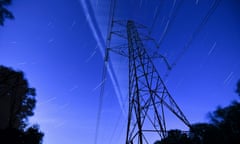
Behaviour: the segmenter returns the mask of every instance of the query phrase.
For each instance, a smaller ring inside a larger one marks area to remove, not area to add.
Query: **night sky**
[[[30,123],[38,123],[45,134],[43,144],[77,144],[81,143],[92,144],[96,141],[98,144],[109,143],[122,144],[125,140],[127,119],[126,115],[128,78],[127,58],[111,53],[109,57],[109,69],[106,78],[102,82],[102,73],[104,62],[104,50],[106,46],[106,40],[111,0],[25,0],[17,1],[13,0],[13,4],[7,8],[15,15],[15,20],[6,20],[4,26],[0,28],[0,64],[11,67],[16,70],[22,70],[31,87],[35,87],[37,91],[37,104],[34,117],[30,118]],[[171,71],[167,71],[165,63],[159,58],[154,61],[170,93],[191,123],[208,122],[207,114],[213,111],[219,106],[226,106],[238,97],[235,91],[237,82],[240,78],[240,26],[240,2],[236,0],[221,0],[218,4],[218,0],[173,0],[169,1],[163,0],[116,0],[116,6],[114,10],[114,20],[133,20],[148,27],[147,33],[158,43],[159,48],[153,47],[152,41],[144,42],[149,51],[156,51],[165,56],[172,67]],[[100,90],[104,83],[105,89],[102,101],[101,117],[99,122],[98,139],[96,139],[96,125],[98,120],[97,115],[99,111],[100,95]],[[187,129],[182,123],[170,118],[167,122],[170,129],[174,128]],[[112,36],[111,47],[122,42],[121,38]]]

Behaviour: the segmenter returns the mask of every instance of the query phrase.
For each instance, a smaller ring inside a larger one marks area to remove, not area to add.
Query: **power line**
[[[108,53],[109,45],[110,47],[111,34],[111,30],[113,26],[114,8],[115,10],[116,4],[116,0],[111,0],[109,16],[108,30],[106,40],[106,53],[103,70],[102,80],[103,84],[102,83],[101,88],[99,100],[99,107],[97,117],[97,122],[95,140],[95,144],[97,143],[99,129],[101,113],[102,109],[103,98],[104,92],[105,82],[107,70]],[[201,30],[204,25],[208,22],[209,18],[214,12],[219,4],[220,0],[215,0],[213,4],[201,22],[197,28],[193,33],[190,38],[185,45],[182,52],[178,55],[176,59],[173,63],[172,66],[175,66],[178,61],[189,48],[193,41]],[[175,18],[178,10],[180,6],[182,4],[182,0],[178,5],[176,8],[174,3],[171,11],[169,15],[168,23],[168,27],[167,28],[163,34],[159,42],[161,44],[166,35],[169,30],[169,26]],[[152,26],[154,25],[158,15],[155,15],[155,17]]]
[[[161,36],[158,43],[159,47],[161,45],[169,31],[170,27],[171,29],[172,24],[175,19],[178,12],[180,8],[181,7],[184,0],[182,0],[177,4],[179,5],[175,6],[176,5],[176,1],[174,1],[173,5],[168,17],[167,23]]]
[[[100,122],[102,111],[103,99],[105,87],[106,76],[107,72],[108,56],[109,51],[108,53],[111,37],[111,29],[112,29],[114,13],[116,4],[116,0],[111,0],[110,5],[108,20],[109,19],[107,34],[106,38],[106,42],[105,55],[103,68],[102,75],[101,87],[99,99],[99,104],[98,109],[97,116],[96,131],[94,140],[94,144],[97,144]]]
[[[109,144],[112,144],[113,137],[115,136],[117,129],[120,123],[121,117],[122,117],[124,113],[122,112],[120,112],[118,116],[117,122],[116,122],[111,136],[110,137]],[[123,100],[127,102],[123,103],[123,107],[124,109],[127,105],[128,99],[127,101],[128,97],[125,98],[127,99]],[[126,119],[125,121],[127,122]]]
[[[120,122],[121,118],[123,114],[121,113],[119,113],[117,121],[115,124],[112,134],[110,137],[109,144],[112,144],[113,137],[114,137]]]
[[[161,0],[156,10],[156,14],[154,14],[154,17],[152,25],[150,26],[149,35],[151,34],[157,20],[160,14],[161,8],[162,8],[164,3],[163,2],[165,1]]]
[[[104,61],[104,63],[102,75],[101,87],[99,99],[99,104],[98,108],[97,117],[96,132],[94,142],[94,144],[97,144],[98,135],[100,123],[101,115],[102,111],[103,99],[105,87],[106,76],[107,70],[107,61]]]
[[[222,0],[214,0],[213,4],[212,5],[204,17],[201,22],[192,34],[191,36],[184,46],[182,50],[177,56],[176,58],[171,65],[171,68],[175,67],[178,62],[183,56],[189,48],[192,43],[198,34],[202,29],[203,27],[208,21],[210,17],[215,11],[216,9],[219,5],[221,1]],[[164,78],[168,77],[168,76],[170,72],[170,70],[169,70],[165,73]]]
[[[215,11],[221,1],[222,0],[215,0],[211,7],[201,22],[196,29],[192,34],[190,38],[186,43],[182,50],[176,58],[172,64],[171,68],[172,67],[174,67],[178,61],[179,61],[189,48],[192,43],[198,34],[202,29],[203,27],[208,21],[210,17]]]

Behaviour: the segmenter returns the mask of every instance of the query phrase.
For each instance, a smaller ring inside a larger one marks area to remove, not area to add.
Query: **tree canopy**
[[[168,136],[160,141],[157,141],[153,144],[178,144],[182,143],[187,144],[240,144],[240,102],[236,101],[233,101],[229,106],[223,107],[217,107],[215,111],[214,111],[209,114],[210,122],[208,123],[200,123],[192,124],[188,134],[187,135],[180,130],[170,130],[167,135]],[[237,84],[236,94],[240,95],[240,79]]]
[[[3,141],[10,140],[7,142],[13,144],[11,137],[13,137],[17,140],[23,142],[23,144],[28,144],[29,139],[33,139],[37,142],[33,142],[30,144],[38,144],[42,142],[43,133],[39,131],[39,127],[37,125],[29,126],[28,119],[29,116],[33,116],[34,114],[33,110],[34,110],[36,104],[36,100],[35,95],[36,97],[35,89],[30,87],[29,86],[28,82],[25,78],[23,72],[19,71],[16,71],[11,68],[3,66],[0,66],[0,144],[2,140]]]
[[[7,67],[1,66],[0,67],[0,96],[2,103],[1,108],[5,110],[6,111],[1,113],[7,118],[4,120],[8,122],[4,125],[7,125],[4,127],[13,128],[24,129],[27,125],[27,121],[29,116],[33,116],[34,113],[33,110],[35,107],[36,102],[35,95],[35,90],[34,88],[30,88],[27,81],[24,77],[24,76],[23,72],[19,71],[15,71],[12,69]]]
[[[0,0],[0,25],[4,25],[4,22],[6,18],[13,19],[14,17],[12,13],[5,7],[9,5],[10,5],[12,1],[10,0]]]

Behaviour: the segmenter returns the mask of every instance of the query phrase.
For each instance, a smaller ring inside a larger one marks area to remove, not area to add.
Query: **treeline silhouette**
[[[41,144],[44,134],[39,130],[39,126],[35,124],[31,126],[28,121],[28,117],[34,115],[33,111],[35,107],[36,103],[36,97],[35,99],[36,94],[34,88],[30,88],[27,81],[24,77],[24,73],[20,71],[16,71],[11,68],[3,66],[0,66],[0,144]]]
[[[3,144],[40,144],[42,143],[42,139],[44,134],[43,133],[39,131],[39,129],[38,125],[34,125],[32,126],[26,130],[23,130],[15,128],[9,128],[2,130],[0,130],[0,143]]]
[[[12,68],[3,66],[0,65],[0,144],[42,144],[42,140],[44,135],[39,129],[39,127],[37,124],[29,125],[28,121],[28,117],[34,115],[33,111],[35,107],[36,103],[36,99],[35,98],[36,94],[34,88],[30,88],[27,81],[24,77],[23,72],[19,71],[14,71]],[[9,11],[6,7],[12,3],[12,0],[0,0],[0,26],[3,26],[6,18],[9,19],[13,19],[14,17],[11,11]]]
[[[23,72],[19,71],[15,71],[8,67],[0,66],[0,144],[41,144],[44,135],[39,129],[39,125],[29,125],[28,121],[28,117],[34,115],[33,110],[35,107],[36,102],[35,95],[35,88],[29,88],[28,83],[24,76]],[[209,114],[210,122],[208,123],[197,123],[192,125],[188,132],[184,132],[177,129],[168,131],[167,137],[161,140],[156,141],[154,144],[240,144],[240,104],[237,100],[232,102],[229,106],[223,107],[219,107],[213,112]],[[11,0],[0,0],[0,25],[4,25],[5,18],[11,19],[15,18],[13,15],[6,7],[11,4]],[[240,79],[237,84],[236,92],[240,97]]]
[[[198,123],[191,125],[191,127],[188,132],[184,132],[180,130],[177,129],[168,131],[167,136],[167,137],[161,140],[155,142],[154,144],[240,144],[240,102],[236,100],[232,102],[231,103],[231,104],[225,107],[217,107],[217,109],[209,114],[210,122],[208,123]],[[240,97],[240,79],[237,84],[236,92]]]

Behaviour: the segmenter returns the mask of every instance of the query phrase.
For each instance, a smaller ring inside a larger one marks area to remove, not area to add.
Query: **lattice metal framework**
[[[128,119],[126,140],[126,144],[131,144],[135,143],[140,144],[145,144],[149,143],[146,133],[156,133],[162,138],[166,137],[166,127],[164,109],[167,108],[184,123],[188,126],[190,126],[190,124],[168,91],[165,85],[146,50],[140,37],[137,27],[133,21],[127,21],[127,31],[128,47],[129,69],[129,100]]]

